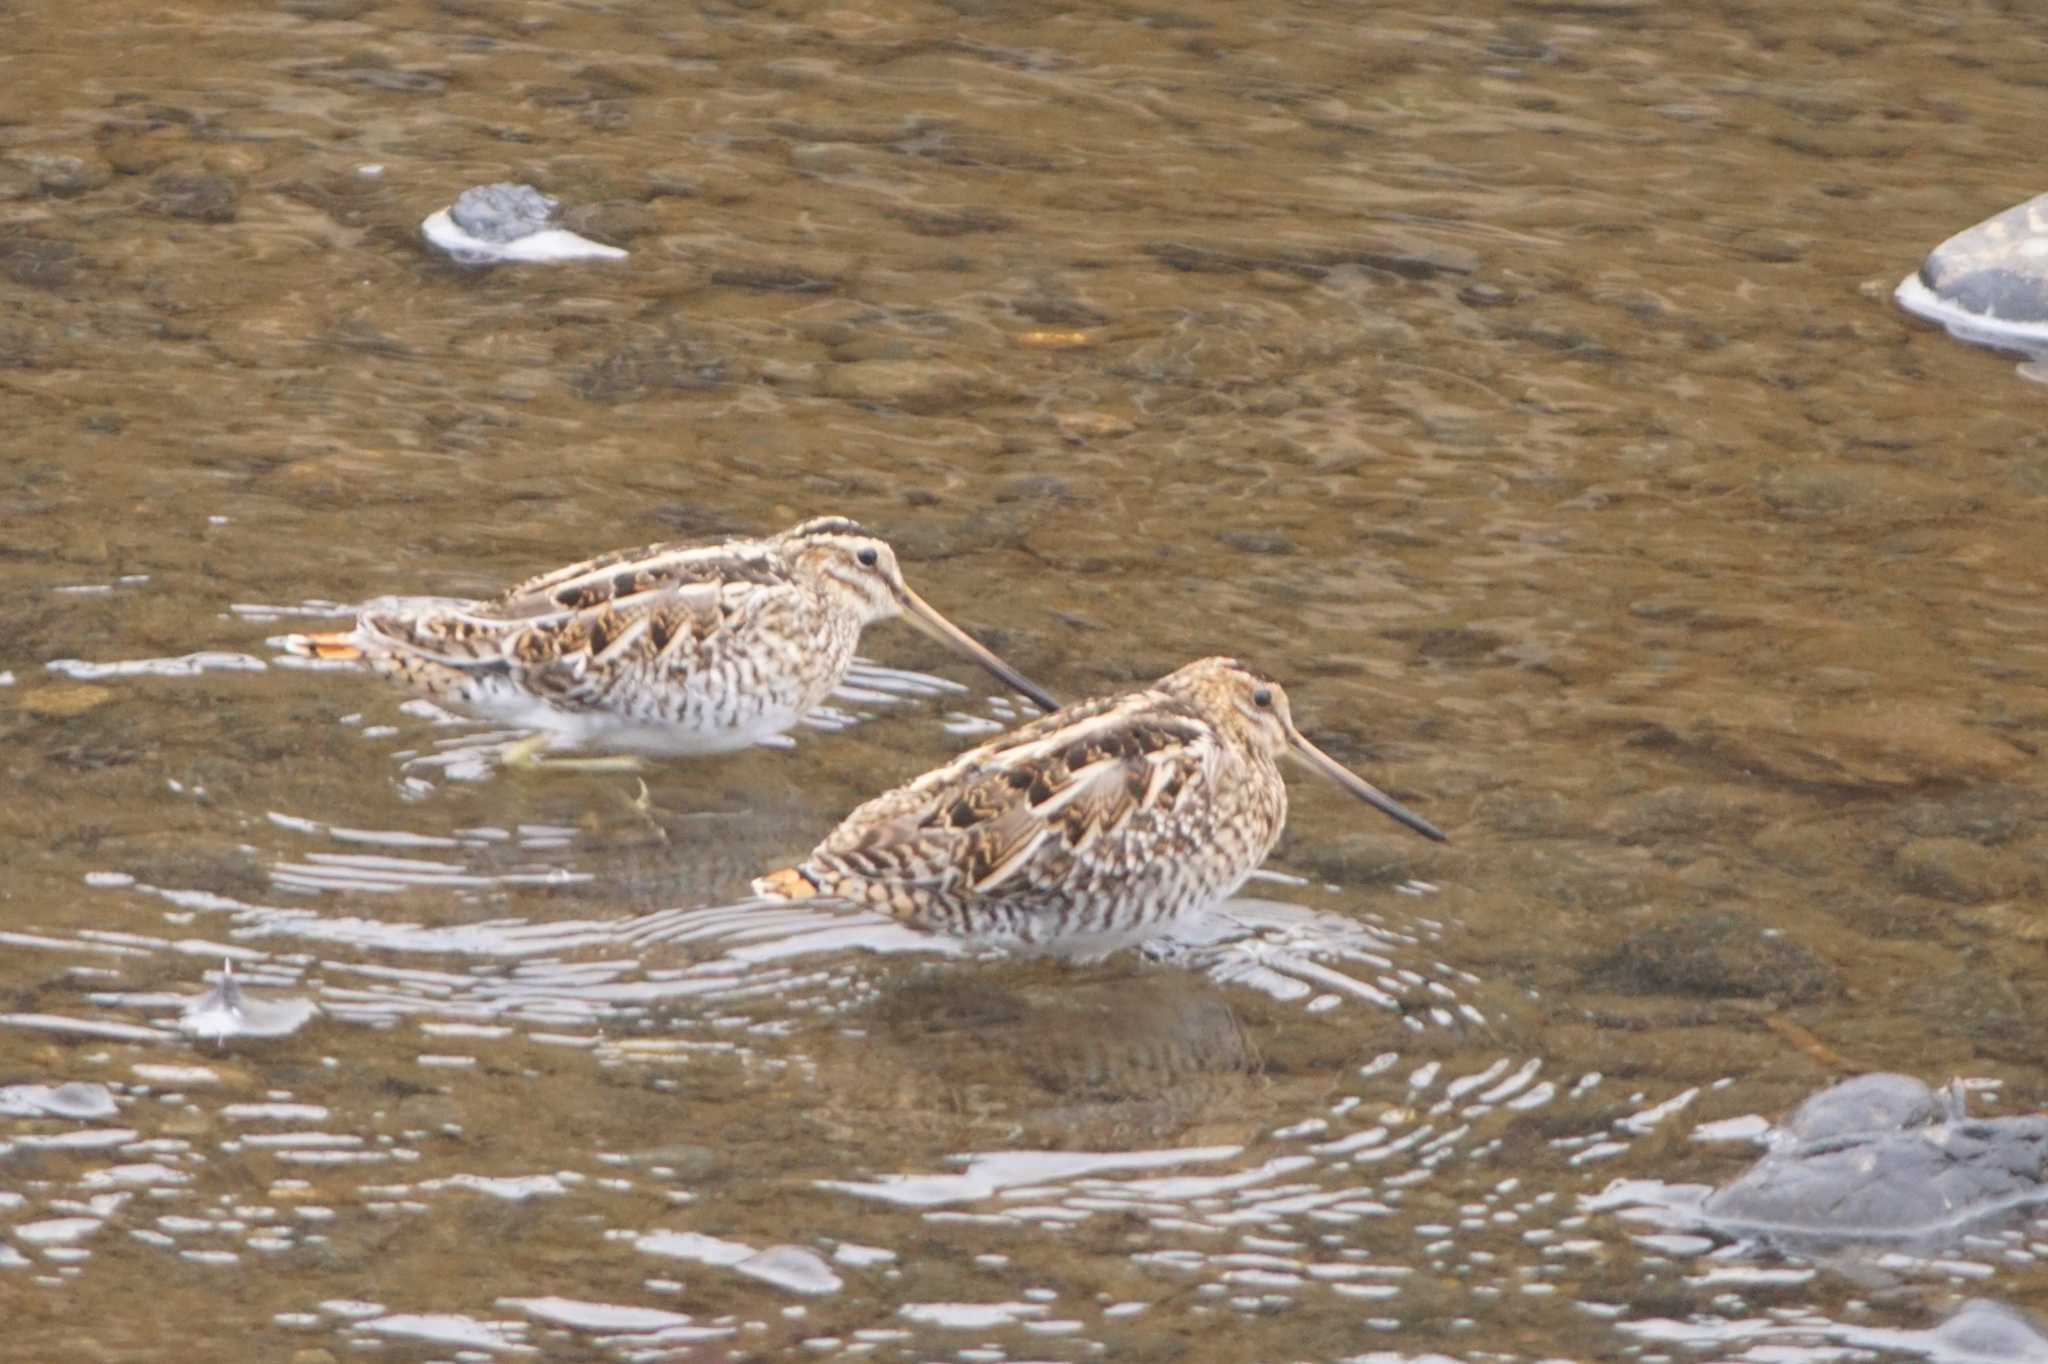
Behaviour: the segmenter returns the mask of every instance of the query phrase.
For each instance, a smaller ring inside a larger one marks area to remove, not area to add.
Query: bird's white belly
[[[698,756],[738,751],[787,732],[803,718],[803,712],[790,707],[765,705],[728,724],[709,724],[682,718],[672,722],[652,722],[610,712],[563,710],[527,695],[501,693],[475,698],[467,708],[494,722],[543,731],[553,737],[557,747],[586,747],[659,756]]]

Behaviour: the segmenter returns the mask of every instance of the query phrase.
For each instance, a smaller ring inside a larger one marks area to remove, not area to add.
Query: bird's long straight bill
[[[1431,823],[1407,809],[1311,743],[1296,732],[1289,737],[1297,753],[1304,761],[1354,796],[1409,828],[1435,841],[1448,842],[1448,836]]]
[[[1058,704],[1050,695],[1023,676],[999,657],[947,620],[915,593],[905,588],[901,595],[901,604],[909,621],[928,634],[984,667],[987,671],[1049,713],[1059,708]]]

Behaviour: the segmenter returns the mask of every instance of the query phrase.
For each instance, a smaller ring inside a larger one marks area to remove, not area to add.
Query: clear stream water
[[[2023,4],[1652,5],[1644,0],[1480,0],[1452,11],[1329,3],[1065,6],[981,0],[846,7],[291,0],[268,6],[14,2],[0,59],[0,548],[7,594],[0,658],[0,1358],[1151,1360],[1948,1358],[1933,1327],[1967,1297],[2048,1310],[2048,1227],[2019,1220],[1931,1254],[1813,1265],[1654,1230],[1616,1193],[1722,1181],[1756,1154],[1737,1134],[1859,1069],[1969,1079],[1984,1113],[2043,1105],[2048,687],[2048,390],[1892,310],[1888,291],[1932,243],[2035,192],[2048,22]],[[805,849],[850,806],[1016,717],[979,676],[897,626],[868,637],[874,667],[789,747],[648,770],[646,808],[631,776],[497,770],[493,735],[343,670],[290,667],[270,641],[386,593],[476,594],[590,552],[672,536],[764,531],[830,511],[889,535],[922,593],[1062,696],[1132,685],[1206,652],[1237,652],[1284,679],[1308,733],[1454,835],[1432,847],[1305,778],[1274,871],[1232,909],[1263,936],[1086,968],[967,958],[869,921],[744,905],[746,878]],[[416,224],[472,183],[533,181],[626,262],[471,273],[424,252]],[[180,1026],[229,961],[266,1038]]]

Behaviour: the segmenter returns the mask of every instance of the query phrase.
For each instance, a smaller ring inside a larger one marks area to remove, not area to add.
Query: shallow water
[[[0,1084],[102,1087],[0,1097],[0,1358],[156,1359],[229,1339],[255,1358],[1396,1358],[1941,1357],[1929,1328],[1966,1296],[2048,1312],[2047,1227],[2004,1224],[1937,1255],[1849,1267],[1763,1261],[1645,1228],[1614,1193],[1725,1180],[1754,1150],[1690,1138],[1698,1125],[1784,1109],[1845,1071],[1977,1078],[1984,1112],[2043,1104],[2043,815],[2044,389],[1889,308],[1889,288],[1934,242],[2030,194],[2044,27],[2026,8],[1477,2],[1458,13],[1308,4],[1070,10],[1004,1],[834,9],[326,1],[12,8],[0,150],[0,390],[12,433],[0,503],[12,607],[0,646],[0,741],[16,788],[0,809]],[[1081,968],[967,959],[875,924],[735,906],[751,875],[806,848],[851,804],[1017,716],[976,674],[894,626],[864,642],[881,666],[787,747],[620,776],[496,770],[492,735],[341,670],[294,667],[269,642],[388,593],[476,594],[595,550],[674,536],[769,530],[823,511],[854,515],[891,538],[922,594],[1063,696],[1132,684],[1206,652],[1240,652],[1287,682],[1303,728],[1454,836],[1429,846],[1304,779],[1275,870],[1234,913],[1259,933]],[[471,183],[531,179],[631,257],[618,265],[468,272],[423,252],[415,225]],[[228,959],[250,1008],[319,1007],[288,1036],[216,1039],[192,1014]]]

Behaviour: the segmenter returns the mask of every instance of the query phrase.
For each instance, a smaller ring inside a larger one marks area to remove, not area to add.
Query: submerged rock
[[[935,361],[911,359],[867,359],[838,364],[825,373],[821,388],[824,395],[868,406],[891,408],[918,414],[935,414],[957,409],[987,396],[988,385],[981,376],[965,369]]]
[[[1924,1334],[1928,1342],[1920,1351],[1931,1359],[1954,1364],[1968,1364],[1972,1361],[2037,1361],[2048,1359],[2048,1335],[2032,1317],[2004,1303],[1986,1299],[1971,1299],[1962,1304],[1947,1320]]]
[[[97,155],[80,147],[78,154],[56,149],[26,149],[9,155],[7,162],[25,172],[39,192],[58,198],[70,198],[104,187],[112,179],[112,169]]]
[[[1967,342],[2025,354],[2038,362],[2048,357],[2048,193],[2006,210],[1948,239],[1931,251],[1918,270],[1898,284],[1893,296],[1903,309],[1944,326],[1951,335]],[[2030,365],[2030,377],[2048,377]]]
[[[560,212],[559,201],[528,185],[500,182],[463,191],[453,205],[428,216],[420,226],[425,240],[461,264],[534,263],[624,259],[626,250],[592,241],[557,225]]]
[[[1763,921],[1723,910],[1687,914],[1633,933],[1610,952],[1588,964],[1587,981],[1599,988],[1626,994],[1670,994],[1703,998],[1774,998],[1787,1001],[1809,1001],[1838,993],[1840,984],[1827,964],[1811,951],[1774,932]]]
[[[238,210],[239,189],[231,179],[216,174],[167,172],[156,177],[152,182],[149,208],[166,216],[207,223],[221,224],[235,222]]]
[[[1811,1096],[1773,1131],[1771,1149],[1753,1168],[1705,1198],[1700,1210],[1707,1222],[1736,1233],[1844,1242],[1867,1240],[1939,1242],[1992,1215],[2048,1199],[2048,1115],[1977,1119],[1966,1116],[1959,1093],[1937,1093],[1910,1076],[1878,1074],[1859,1077]]]

